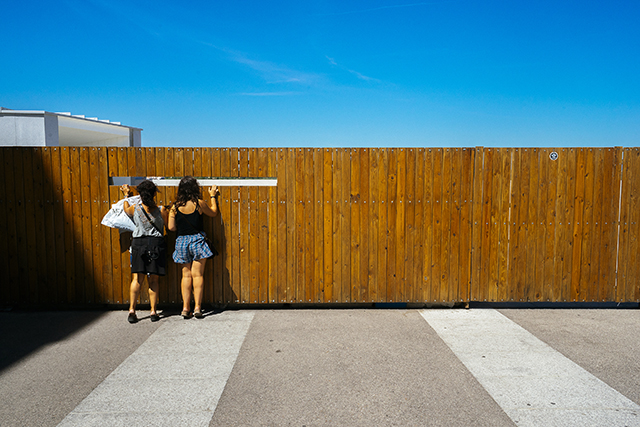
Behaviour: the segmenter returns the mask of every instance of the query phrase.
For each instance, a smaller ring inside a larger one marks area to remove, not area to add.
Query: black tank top
[[[185,214],[177,210],[176,215],[176,220],[177,236],[182,236],[198,234],[204,229],[203,225],[203,221],[202,214],[196,209],[195,211],[189,214]]]

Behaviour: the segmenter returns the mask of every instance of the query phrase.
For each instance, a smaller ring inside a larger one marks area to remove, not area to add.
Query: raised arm
[[[135,206],[131,205],[125,199],[123,206],[125,212],[129,217],[133,217],[135,210]],[[121,192],[123,193],[124,197],[130,197],[132,193],[129,185],[125,184],[120,187]]]
[[[215,185],[209,188],[209,192],[210,198],[209,196],[211,207],[203,200],[199,200],[199,204],[201,209],[204,214],[210,217],[213,217],[217,215],[219,211],[218,208],[218,203],[217,198],[220,193],[218,187]]]
[[[166,223],[167,225],[168,230],[172,231],[176,231],[177,229],[175,218],[176,213],[176,209],[175,205],[176,204],[172,205],[168,213],[168,219]]]

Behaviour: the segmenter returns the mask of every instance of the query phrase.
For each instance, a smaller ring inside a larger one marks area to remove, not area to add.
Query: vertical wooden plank
[[[398,249],[397,219],[398,213],[397,181],[398,159],[398,149],[388,149],[388,191],[387,195],[388,221],[387,279],[388,280],[387,289],[387,297],[389,302],[397,302],[400,294],[396,266],[397,260],[396,256]]]
[[[194,176],[194,148],[182,148],[183,156],[183,164],[184,166],[183,175],[188,176]]]
[[[269,187],[258,187],[258,201],[257,206],[258,210],[259,240],[258,257],[259,261],[258,282],[259,288],[258,301],[263,304],[269,302],[269,270],[270,266],[269,249],[269,240],[271,231],[269,217]],[[268,177],[268,149],[262,148],[258,150],[258,177]]]
[[[273,303],[278,302],[278,296],[277,292],[278,286],[278,266],[279,262],[278,247],[278,219],[277,215],[278,211],[277,187],[269,187],[268,192],[268,205],[269,227],[269,270],[268,281],[268,302]],[[269,148],[268,155],[268,177],[277,177],[277,153],[275,148]]]
[[[224,227],[224,234],[220,236],[223,240],[223,249],[221,257],[223,258],[223,279],[222,283],[223,289],[222,301],[226,303],[232,303],[238,301],[238,295],[233,291],[234,280],[233,276],[234,272],[234,264],[237,263],[237,258],[234,258],[234,234],[235,236],[234,227],[236,213],[234,209],[237,205],[234,201],[236,197],[234,193],[235,187],[229,187],[225,186],[220,188],[221,193],[219,198],[221,201],[220,212]],[[220,172],[221,176],[226,177],[232,176],[232,150],[225,148],[221,150],[220,159]]]
[[[334,180],[334,194],[340,198],[339,209],[339,225],[340,229],[339,233],[341,246],[339,257],[334,251],[334,258],[339,259],[341,276],[338,280],[334,273],[334,296],[337,302],[349,302],[350,300],[352,275],[351,264],[351,215],[352,208],[351,195],[351,149],[341,149],[334,159],[337,163],[336,176],[340,176],[339,181]]]
[[[241,219],[244,208],[242,201],[241,194],[241,187],[235,186],[229,188],[231,211],[231,231],[230,235],[231,247],[231,266],[232,270],[231,275],[231,295],[235,298],[230,301],[237,303],[242,302],[242,289],[244,285],[241,275],[242,263],[242,242],[243,224]],[[240,158],[241,152],[241,148],[233,148],[229,150],[229,157],[230,177],[237,177],[241,176],[241,162]]]
[[[74,233],[74,226],[73,207],[75,203],[71,186],[73,175],[72,171],[71,148],[63,147],[60,148],[61,178],[62,204],[64,220],[63,226],[64,244],[64,256],[66,275],[65,273],[66,293],[64,296],[64,302],[69,303],[75,302],[76,273],[75,262],[76,257],[75,252],[76,241]]]
[[[96,277],[94,273],[93,246],[93,230],[91,216],[92,199],[91,192],[91,188],[93,184],[90,161],[90,148],[86,147],[79,147],[80,161],[80,180],[79,205],[81,208],[82,238],[82,245],[84,268],[84,303],[91,303],[95,302],[96,286]]]
[[[108,257],[110,270],[110,279],[107,275],[109,281],[107,284],[107,297],[111,303],[120,304],[122,300],[121,288],[120,284],[122,281],[120,259],[120,235],[119,230],[105,227],[106,231],[104,238],[109,240],[110,254],[104,256]],[[109,178],[119,176],[118,167],[118,148],[110,147],[105,150],[105,161],[107,168],[107,173]],[[105,209],[109,209],[111,205],[117,202],[121,196],[117,186],[107,185],[105,199],[107,202]]]
[[[430,295],[433,302],[442,301],[444,297],[441,292],[443,280],[442,257],[444,252],[442,248],[444,239],[443,220],[443,208],[442,208],[444,196],[443,190],[445,178],[443,176],[445,172],[444,159],[444,150],[439,148],[434,150],[433,155],[433,173],[431,207],[432,211],[432,235],[431,282]]]
[[[374,302],[379,301],[379,289],[381,281],[377,269],[377,264],[379,245],[379,230],[380,226],[379,219],[379,207],[380,197],[379,198],[380,178],[379,149],[375,148],[369,150],[369,168],[370,172],[368,177],[370,193],[369,200],[369,221],[367,225],[368,255],[368,280],[369,288],[367,297],[367,301]]]
[[[620,206],[620,211],[618,223],[619,237],[618,250],[617,271],[616,301],[621,302],[626,301],[626,291],[629,247],[629,238],[630,198],[633,179],[633,170],[631,166],[631,148],[623,148],[621,161],[622,165]]]
[[[360,170],[361,166],[359,149],[350,149],[347,154],[350,156],[349,164],[351,165],[350,178],[350,195],[349,193],[350,219],[350,289],[346,287],[343,296],[343,301],[350,302],[357,302],[359,291],[361,285],[360,276],[360,216],[361,212],[360,181]]]
[[[501,197],[499,217],[498,221],[499,233],[499,267],[498,280],[499,284],[496,300],[503,301],[507,301],[508,297],[510,284],[508,278],[510,239],[509,231],[510,231],[509,223],[510,219],[510,202],[512,174],[511,169],[512,165],[511,158],[511,149],[508,148],[500,150],[501,166],[501,187],[500,191]]]
[[[538,186],[537,192],[536,209],[533,221],[533,225],[535,232],[535,246],[536,262],[534,271],[535,278],[530,289],[530,300],[539,301],[543,294],[544,279],[546,227],[544,223],[546,218],[545,205],[547,198],[548,164],[543,157],[543,151],[534,147],[534,154],[537,154],[538,170],[537,186]]]
[[[332,239],[333,225],[332,204],[336,202],[333,198],[333,178],[334,174],[333,167],[333,153],[331,149],[325,149],[323,159],[324,164],[323,169],[324,190],[323,195],[323,211],[324,255],[324,302],[331,302],[333,298],[333,284],[334,280],[333,257],[333,243]]]
[[[576,183],[574,200],[573,233],[571,283],[571,301],[581,301],[585,299],[581,292],[580,285],[581,255],[581,245],[583,225],[585,184],[586,172],[586,153],[583,148],[576,149],[577,153]]]
[[[520,195],[521,176],[520,155],[520,149],[511,149],[511,174],[510,197],[510,212],[508,220],[509,246],[509,261],[507,279],[509,285],[506,297],[507,302],[516,300],[518,285],[518,266],[521,242],[519,241],[518,236],[519,213],[521,200]]]
[[[472,248],[471,271],[470,300],[476,300],[480,301],[483,294],[482,271],[482,263],[481,261],[484,224],[483,221],[484,196],[483,192],[484,188],[484,167],[485,151],[483,147],[478,146],[475,149],[473,172],[472,227]]]
[[[574,211],[576,187],[577,161],[577,153],[575,149],[566,149],[567,161],[567,183],[565,209],[565,224],[564,236],[565,240],[563,254],[564,261],[563,264],[563,271],[562,275],[563,279],[562,290],[563,288],[562,301],[570,301],[572,298],[572,285],[573,237]]]
[[[304,255],[304,266],[305,302],[314,302],[318,291],[317,284],[314,280],[315,274],[315,252],[314,248],[315,238],[315,208],[317,205],[314,195],[314,184],[315,180],[313,158],[314,150],[309,148],[303,149],[304,163],[304,188],[302,196],[304,212],[304,221],[305,229],[303,255]]]
[[[9,300],[11,304],[16,304],[20,302],[20,282],[21,273],[19,267],[18,218],[21,213],[19,208],[17,182],[21,172],[17,167],[17,159],[20,155],[17,148],[3,149],[4,153],[4,161],[3,168],[4,172],[5,194],[7,202],[6,224],[7,230],[6,236],[8,256],[7,260],[9,268],[8,273],[10,287]]]
[[[314,244],[314,281],[317,286],[315,295],[313,297],[315,302],[322,302],[324,289],[324,195],[324,150],[321,148],[316,148],[313,152],[314,180],[314,200],[315,204],[314,213],[315,235]]]
[[[425,148],[417,148],[415,156],[415,185],[413,201],[414,209],[413,254],[413,300],[416,302],[425,302],[424,291],[424,258],[425,242],[424,205],[425,163]]]
[[[538,209],[540,198],[540,181],[539,158],[538,149],[530,149],[529,187],[530,191],[526,238],[528,242],[527,249],[527,254],[526,275],[524,283],[523,300],[530,301],[535,299],[535,295],[538,284],[536,275],[537,271],[537,267],[540,260],[540,255],[538,251],[538,233],[539,228],[538,223]]]
[[[295,178],[294,184],[295,198],[294,218],[295,224],[295,236],[294,240],[295,250],[295,276],[297,301],[302,302],[307,301],[306,294],[307,290],[305,278],[305,237],[306,233],[305,218],[305,205],[306,203],[304,191],[304,150],[296,147],[293,151],[293,157],[295,164],[295,170],[294,168]]]
[[[277,252],[279,261],[278,263],[277,284],[277,297],[276,301],[281,302],[286,302],[287,296],[287,266],[286,262],[287,258],[287,198],[286,179],[287,173],[285,149],[279,148],[277,151],[277,172],[278,186],[277,190],[278,204],[278,211],[277,215],[278,219],[278,248]]]
[[[75,266],[76,287],[72,302],[79,303],[84,303],[87,282],[84,269],[86,262],[83,244],[84,233],[83,232],[82,209],[83,202],[81,188],[82,181],[80,148],[72,147],[69,150],[70,159],[72,204],[73,218],[71,232],[73,236],[74,247],[73,251],[76,259]]]
[[[181,177],[186,176],[185,171],[185,153],[183,148],[176,148],[172,150],[173,152],[173,176],[177,177]]]
[[[596,242],[595,246],[598,252],[597,257],[597,268],[592,270],[593,281],[597,291],[594,296],[596,301],[605,301],[606,289],[609,285],[613,288],[615,280],[609,281],[610,273],[608,270],[608,254],[612,249],[608,238],[611,228],[612,200],[614,192],[612,183],[614,163],[613,149],[609,148],[598,150],[598,154],[596,162],[597,168],[595,181],[597,186],[594,189],[595,196],[594,205],[594,221],[596,224]]]
[[[108,159],[109,153],[107,147],[101,147],[97,149],[98,153],[98,161],[97,173],[99,177],[98,184],[98,197],[96,197],[98,237],[101,241],[102,288],[100,297],[102,301],[109,304],[113,304],[113,277],[112,254],[112,247],[111,230],[107,227],[101,225],[102,218],[110,208],[109,171]]]
[[[250,261],[250,223],[249,225],[250,197],[248,187],[239,187],[239,215],[239,237],[240,253],[239,262],[240,260],[239,270],[240,302],[243,304],[251,302]],[[246,148],[239,148],[239,176],[244,177],[249,176],[249,150]]]
[[[369,300],[369,256],[369,247],[368,232],[370,225],[370,220],[369,213],[370,209],[369,182],[370,166],[369,153],[369,149],[359,148],[361,165],[360,168],[360,226],[359,230],[360,240],[360,244],[359,248],[360,254],[360,286],[359,293],[356,298],[356,301],[365,302]]]
[[[332,227],[332,252],[333,284],[332,282],[333,295],[336,301],[342,301],[343,289],[343,282],[349,283],[349,277],[345,270],[344,266],[349,265],[344,263],[345,255],[349,257],[349,252],[343,253],[343,240],[347,237],[344,233],[346,223],[345,212],[347,212],[346,187],[349,181],[344,181],[345,177],[342,166],[349,162],[345,162],[346,149],[332,149],[333,163],[333,170],[332,193],[335,199],[331,201],[333,218]]]
[[[141,156],[141,148],[137,147],[128,147],[124,149],[127,153],[127,158],[128,170],[125,176],[136,177],[142,177],[143,175],[142,170],[144,162]]]
[[[40,246],[44,246],[43,254],[41,259],[47,260],[44,264],[44,276],[38,281],[46,286],[46,301],[50,304],[56,304],[60,302],[56,280],[58,273],[58,264],[56,264],[56,246],[55,225],[56,221],[55,200],[55,189],[56,183],[53,170],[52,157],[52,153],[53,147],[43,147],[40,152],[40,158],[42,163],[43,185],[42,201],[43,207],[43,226],[45,234],[41,236],[41,241]],[[4,195],[4,183],[0,183],[0,200],[5,200]],[[3,240],[0,244],[0,257],[4,257],[3,262],[6,262],[6,254],[3,255],[1,248],[7,243]],[[2,269],[3,265],[0,261],[0,267],[1,271],[8,272],[8,266]],[[4,212],[0,214],[0,223],[5,224],[3,216]],[[3,163],[0,154],[0,165]],[[4,209],[1,205],[0,209]]]
[[[210,164],[211,160],[210,156],[211,152],[210,150],[205,153],[206,148],[192,148],[192,175],[196,177],[211,177],[211,166]],[[205,158],[208,153],[209,157]],[[206,169],[209,172],[205,172],[205,167]]]
[[[488,148],[484,150],[484,156],[482,201],[482,211],[481,222],[482,230],[481,243],[479,289],[478,299],[482,301],[492,300],[490,291],[491,283],[490,279],[491,275],[491,267],[490,262],[492,250],[491,234],[492,226],[492,192],[494,153],[494,149]]]
[[[0,234],[5,237],[0,240],[0,271],[4,271],[4,277],[3,284],[0,288],[0,305],[7,306],[11,303],[11,288],[15,285],[10,281],[8,258],[9,256],[8,241],[7,237],[9,233],[8,227],[9,227],[7,216],[9,205],[6,195],[5,184],[5,178],[4,173],[6,172],[4,159],[4,155],[8,150],[0,148],[0,164],[3,168],[0,171]]]
[[[623,273],[624,281],[619,291],[619,301],[626,301],[630,302],[638,300],[638,252],[640,249],[638,239],[638,228],[639,216],[638,214],[640,194],[640,151],[636,146],[625,152],[624,166],[628,171],[625,182],[623,182],[623,189],[626,183],[627,192],[623,193],[622,206],[628,206],[622,220],[622,224],[624,232],[624,252],[621,253],[619,264]]]
[[[471,269],[472,243],[472,218],[473,180],[474,150],[467,148],[463,148],[461,153],[462,157],[462,169],[460,189],[460,257],[460,282],[459,299],[466,302],[470,301]]]
[[[408,301],[408,295],[406,285],[406,206],[407,184],[407,150],[403,148],[395,149],[397,166],[396,177],[396,191],[395,206],[396,218],[395,261],[395,266],[396,274],[395,278],[397,291],[396,298],[397,301]]]
[[[607,290],[607,301],[617,301],[617,297],[619,276],[616,263],[618,259],[620,248],[620,222],[621,208],[619,204],[622,193],[621,182],[622,184],[622,166],[623,160],[622,158],[624,151],[622,147],[617,147],[613,150],[612,175],[612,192],[613,196],[611,202],[611,215],[604,224],[610,228],[609,239],[611,249],[607,255],[607,269],[610,273],[611,277],[611,285]]]
[[[488,296],[490,301],[497,301],[498,297],[500,265],[500,232],[501,228],[500,223],[501,209],[502,199],[501,194],[503,178],[502,175],[502,154],[500,149],[491,149],[495,152],[492,167],[492,180],[491,205],[490,221],[489,225],[490,229],[490,244],[489,279],[489,292]]]
[[[546,231],[545,246],[545,253],[544,278],[543,282],[544,288],[539,300],[555,300],[557,297],[555,271],[556,250],[555,246],[556,238],[556,219],[557,217],[556,208],[558,172],[558,161],[550,159],[550,153],[558,151],[552,148],[542,150],[541,161],[547,164],[548,171],[546,176],[547,182],[547,196],[544,210],[546,215],[544,219]]]
[[[528,239],[527,240],[529,227],[528,221],[529,215],[529,205],[531,189],[530,182],[530,173],[532,158],[532,151],[529,149],[519,149],[520,167],[518,193],[519,203],[517,217],[517,224],[514,232],[517,233],[518,251],[518,255],[516,268],[516,291],[514,297],[515,301],[526,301],[527,297],[526,292],[528,279],[527,272],[527,259],[529,252],[530,243]]]
[[[258,251],[260,247],[259,234],[258,202],[258,189],[255,185],[248,188],[248,196],[249,200],[247,205],[249,217],[249,243],[248,247],[249,255],[248,263],[249,267],[249,294],[248,303],[259,303],[259,262],[260,260]],[[247,176],[255,178],[258,174],[258,150],[255,148],[247,149],[249,158],[249,167]]]
[[[54,205],[53,211],[54,223],[55,259],[56,270],[55,285],[57,289],[56,296],[56,303],[62,303],[66,301],[67,289],[66,275],[67,275],[65,256],[65,242],[64,223],[65,219],[64,210],[64,202],[62,186],[61,149],[58,147],[51,147],[51,158],[52,182],[53,190],[52,201]]]
[[[91,236],[92,272],[94,279],[94,293],[93,302],[98,303],[106,303],[103,259],[103,253],[105,250],[106,242],[102,240],[102,226],[100,222],[105,211],[103,212],[101,188],[102,181],[107,181],[106,168],[101,170],[100,166],[99,149],[102,148],[92,147],[87,149],[89,160],[88,164],[89,168],[88,172],[90,177],[89,192],[89,207],[90,211],[89,218],[91,226]],[[105,173],[103,177],[101,171]]]
[[[584,204],[583,215],[581,223],[581,261],[578,286],[580,287],[581,301],[592,301],[594,291],[590,285],[590,278],[592,258],[593,232],[593,212],[594,208],[593,203],[594,194],[595,154],[593,148],[584,148],[585,155],[584,188]]]
[[[565,260],[564,253],[566,245],[566,239],[565,235],[567,224],[566,213],[567,193],[568,157],[565,149],[557,149],[558,156],[557,165],[556,199],[555,204],[555,224],[554,247],[554,294],[548,296],[548,301],[562,301],[564,296],[563,287],[563,271]]]
[[[45,226],[45,211],[47,203],[45,199],[44,190],[45,181],[49,186],[50,180],[44,176],[44,164],[45,148],[32,148],[32,169],[33,191],[31,198],[32,204],[34,211],[34,239],[35,251],[31,253],[36,255],[35,265],[32,264],[30,270],[34,271],[35,275],[35,286],[36,292],[33,296],[35,302],[49,304],[52,302],[51,288],[47,282],[47,277],[54,273],[51,269],[47,275],[47,257],[55,257],[55,252],[48,253],[46,249],[54,249],[51,245],[47,246]]]
[[[443,152],[442,183],[442,196],[440,202],[442,212],[441,217],[441,232],[442,240],[440,258],[440,287],[439,292],[441,301],[445,302],[449,302],[452,275],[451,272],[451,246],[452,242],[451,231],[451,216],[453,172],[453,149],[447,147]]]
[[[405,301],[410,302],[415,301],[415,294],[416,290],[414,273],[416,256],[416,240],[415,236],[416,228],[415,214],[416,210],[416,149],[410,148],[406,148],[405,185],[405,195],[403,204],[405,212],[405,236],[404,263],[405,261],[404,276]]]
[[[378,302],[385,302],[389,301],[389,283],[387,273],[388,245],[388,212],[387,208],[388,202],[388,149],[383,148],[379,151],[378,166],[379,164],[378,199],[377,204],[379,225],[377,261],[378,293]]]
[[[287,242],[287,256],[286,260],[287,270],[287,290],[286,294],[288,302],[296,302],[298,297],[297,292],[298,288],[296,264],[297,255],[296,234],[296,214],[297,208],[295,188],[296,176],[296,163],[295,152],[293,148],[288,148],[286,151],[286,162],[287,166],[286,185],[287,225],[287,232],[286,236]]]
[[[460,190],[462,170],[462,150],[458,148],[450,148],[451,158],[451,191],[448,204],[450,212],[449,227],[450,242],[449,259],[449,286],[447,299],[450,301],[460,301],[460,241],[462,237],[460,233],[461,221],[460,213],[461,207],[461,195]]]
[[[604,163],[605,149],[599,148],[594,150],[593,185],[593,195],[592,204],[593,208],[591,220],[591,224],[593,240],[590,259],[590,268],[588,282],[590,293],[588,297],[590,301],[601,301],[600,294],[601,289],[600,285],[599,276],[601,260],[605,250],[602,243],[602,216],[604,193],[604,187],[606,180],[604,170]]]
[[[35,265],[35,258],[29,254],[35,254],[36,248],[35,219],[35,210],[33,198],[34,187],[33,168],[32,160],[33,154],[33,149],[24,147],[20,149],[18,163],[22,172],[18,175],[21,179],[18,196],[20,213],[18,220],[19,242],[21,242],[19,249],[21,256],[19,259],[20,270],[25,273],[21,275],[21,302],[27,304],[32,304],[37,302],[38,298],[37,279],[37,269]]]

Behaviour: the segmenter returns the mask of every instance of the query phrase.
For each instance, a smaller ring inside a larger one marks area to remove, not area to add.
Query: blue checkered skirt
[[[205,236],[201,234],[196,234],[192,235],[188,235],[178,236],[176,239],[175,250],[172,257],[175,263],[182,264],[188,264],[195,260],[203,259],[212,257],[214,255],[205,241]]]

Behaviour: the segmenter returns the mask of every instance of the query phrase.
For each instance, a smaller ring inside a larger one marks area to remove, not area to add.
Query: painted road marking
[[[490,309],[471,310],[422,310],[421,314],[429,324],[514,422],[519,426],[640,426],[640,406],[624,396],[567,358],[497,311]]]
[[[186,321],[178,316],[162,320],[163,324],[132,354],[117,368],[58,425],[63,427],[76,426],[169,426],[188,425],[192,427],[208,426],[233,367],[254,315],[253,311],[226,312],[203,319],[191,319]]]

